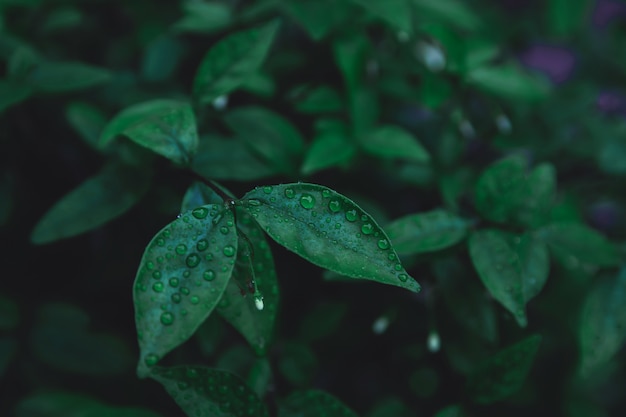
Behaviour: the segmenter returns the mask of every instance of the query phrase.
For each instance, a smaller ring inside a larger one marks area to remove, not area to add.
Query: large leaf
[[[392,125],[380,126],[370,133],[359,137],[361,146],[368,152],[373,155],[385,158],[396,158],[421,163],[429,161],[430,157],[428,152],[417,140],[412,134],[400,127]]]
[[[170,368],[154,367],[150,376],[161,384],[188,416],[199,417],[268,417],[269,413],[257,395],[237,376],[229,372],[198,366],[179,366]]]
[[[430,212],[410,214],[394,221],[386,226],[387,233],[397,252],[401,255],[405,255],[436,251],[452,246],[462,240],[467,234],[469,223],[461,218],[443,210],[438,209]]]
[[[544,243],[534,239],[530,236],[516,237],[508,233],[497,230],[482,230],[470,234],[469,249],[472,261],[476,270],[484,285],[495,299],[514,315],[519,325],[523,327],[527,324],[525,309],[526,303],[541,290],[547,278],[549,270],[549,261],[546,248]]]
[[[84,182],[65,196],[46,212],[37,224],[31,236],[31,242],[38,244],[42,244],[77,235],[94,229],[119,216],[135,205],[147,190],[149,182],[145,172],[141,172],[136,168],[114,163],[106,166],[100,173]]]
[[[274,21],[262,26],[234,33],[223,39],[211,48],[202,61],[195,76],[193,89],[195,97],[202,103],[210,103],[218,97],[229,93],[243,84],[247,78],[258,71],[268,53],[279,26],[278,21]]]
[[[319,390],[306,390],[294,392],[279,403],[278,417],[357,417],[356,413],[334,396],[326,392]]]
[[[35,67],[28,75],[25,81],[29,83],[35,91],[53,93],[71,91],[83,89],[108,82],[112,78],[108,70],[77,62],[43,62]]]
[[[620,351],[626,339],[626,334],[623,330],[626,326],[626,268],[622,268],[616,277],[599,282],[588,295],[583,308],[578,333],[580,348],[580,373],[586,376],[597,367],[608,362]]]
[[[237,253],[238,240],[232,212],[222,205],[205,205],[185,213],[158,232],[147,246],[138,269],[134,287],[134,300],[136,321],[140,350],[138,374],[145,377],[150,366],[155,364],[164,355],[188,339],[216,307],[231,277]]]
[[[415,292],[419,291],[419,285],[403,268],[394,249],[385,233],[372,218],[355,203],[339,193],[319,185],[302,183],[257,187],[243,197],[242,203],[260,225],[275,241],[309,261],[322,267],[353,278],[367,279],[408,289]]]
[[[498,352],[479,364],[469,377],[467,383],[470,396],[478,403],[488,404],[505,398],[520,389],[527,377],[541,342],[541,336],[536,334]]]
[[[126,136],[137,143],[179,164],[188,164],[198,148],[198,136],[195,117],[190,104],[186,102],[166,99],[157,99],[132,105],[118,113],[105,127],[100,138],[101,146],[105,146],[117,136],[122,135]]]

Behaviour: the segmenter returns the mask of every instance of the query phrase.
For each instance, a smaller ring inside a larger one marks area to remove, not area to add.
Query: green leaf
[[[12,337],[0,337],[0,381],[4,375],[7,368],[12,362],[14,358],[18,351],[18,343],[16,339]]]
[[[262,26],[238,32],[230,35],[220,41],[210,49],[203,59],[195,75],[193,88],[194,96],[202,103],[209,103],[218,97],[229,93],[239,87],[251,75],[258,71],[268,53],[279,26],[278,21],[273,21]]]
[[[32,88],[27,85],[21,84],[13,80],[0,80],[0,113],[8,108],[25,100],[32,94]]]
[[[36,244],[43,244],[70,237],[92,230],[123,214],[137,203],[147,190],[149,185],[149,179],[146,172],[141,172],[138,168],[127,166],[117,163],[113,163],[104,167],[102,171],[95,176],[88,179],[62,198],[44,214],[35,227],[31,235],[31,241]]]
[[[392,416],[397,417],[411,417],[414,413],[412,409],[398,397],[391,396],[383,398],[377,401],[368,414],[366,414],[366,417],[388,417]]]
[[[376,127],[380,115],[379,100],[374,91],[364,88],[357,88],[350,96],[349,108],[352,125],[352,131],[354,136],[359,139],[363,136],[367,135]]]
[[[295,126],[288,120],[276,113],[261,107],[251,106],[247,107],[241,107],[226,114],[223,121],[257,154],[266,162],[284,173],[295,172],[297,161],[301,156],[304,150],[304,139]]]
[[[515,214],[516,220],[521,224],[530,227],[536,227],[542,225],[548,220],[551,208],[554,202],[556,193],[556,172],[552,164],[544,163],[537,166],[531,171],[526,180],[525,192],[525,196]]]
[[[348,134],[347,129],[343,124],[336,124],[319,130],[306,153],[302,166],[300,170],[306,176],[318,171],[336,166],[340,166],[351,160],[356,153],[356,147],[352,142]]]
[[[281,345],[281,356],[278,363],[278,368],[285,379],[295,386],[302,388],[310,385],[315,377],[319,369],[319,362],[315,353],[307,344],[293,341],[291,342],[288,341]]]
[[[424,163],[430,161],[430,156],[428,152],[417,140],[411,133],[400,127],[392,125],[380,126],[371,132],[360,137],[360,143],[364,150],[373,155],[384,158],[395,158],[402,159],[419,163]]]
[[[100,137],[101,147],[105,146],[117,136],[124,135],[140,145],[149,149],[169,159],[178,164],[188,164],[196,152],[198,145],[198,137],[194,113],[189,103],[180,101],[165,99],[157,99],[132,105],[118,113],[105,127]]]
[[[153,368],[150,377],[161,383],[166,390],[188,416],[201,417],[270,417],[266,407],[256,394],[237,376],[229,372],[198,366],[179,366],[169,368],[157,367]]]
[[[481,22],[477,14],[464,2],[460,0],[439,0],[435,1],[425,0],[411,0],[415,8],[418,15],[425,21],[439,20],[457,27],[463,29],[471,31],[479,28]]]
[[[140,349],[140,360],[138,366],[138,376],[143,377],[149,372],[148,367],[153,365],[167,353],[188,339],[211,313],[218,303],[230,280],[237,252],[238,240],[232,212],[222,205],[205,205],[185,213],[158,232],[147,246],[140,263],[134,285],[134,299],[136,323]]]
[[[225,200],[211,188],[204,184],[196,181],[188,188],[183,198],[181,206],[181,212],[186,212],[198,207],[209,204],[221,205]]]
[[[218,31],[230,25],[232,21],[232,13],[228,5],[215,1],[204,2],[190,1],[186,1],[183,5],[185,16],[173,24],[173,29],[178,32],[206,33],[206,34]]]
[[[601,266],[613,266],[619,264],[620,257],[616,247],[599,232],[585,225],[577,223],[567,223],[553,223],[542,228],[536,232],[538,238],[547,243],[559,260],[566,262],[586,263]]]
[[[419,291],[419,285],[403,268],[394,249],[385,233],[371,217],[352,201],[337,192],[319,185],[302,183],[258,187],[246,194],[242,200],[244,206],[267,233],[278,243],[316,265],[353,278],[366,279],[401,287],[415,292]]]
[[[584,376],[589,375],[591,371],[608,362],[618,353],[624,344],[626,336],[623,330],[626,325],[626,268],[622,268],[617,276],[600,281],[591,291],[584,302],[578,332],[578,336],[580,347],[580,358],[579,371]]]
[[[316,88],[311,91],[307,92],[304,98],[296,102],[296,106],[297,110],[303,113],[332,113],[337,112],[343,109],[343,103],[338,93],[330,87],[324,85]]]
[[[467,384],[470,395],[477,403],[486,404],[501,400],[518,391],[526,379],[540,345],[542,339],[540,335],[535,334],[496,353],[478,365],[468,378]]]
[[[260,160],[257,156],[253,154],[244,141],[238,138],[228,138],[215,135],[208,135],[200,138],[197,152],[193,159],[191,166],[194,171],[203,177],[218,180],[227,180],[250,181],[266,178],[278,174],[275,168]]]
[[[185,44],[171,35],[163,35],[154,39],[145,47],[141,63],[140,77],[143,81],[150,82],[164,82],[171,78],[180,63],[185,50]]]
[[[379,18],[389,24],[394,29],[403,31],[409,34],[413,32],[412,17],[412,11],[408,0],[351,0],[355,3],[361,6],[373,15]]]
[[[107,119],[104,113],[95,106],[88,103],[75,101],[68,104],[65,109],[66,118],[69,123],[85,142],[94,149],[99,149],[100,144],[99,141],[100,135],[107,123]]]
[[[472,262],[482,281],[493,297],[514,315],[519,325],[525,327],[527,323],[525,311],[525,304],[541,290],[547,278],[549,270],[549,260],[547,254],[547,250],[542,242],[534,239],[530,236],[516,237],[508,233],[497,230],[484,230],[471,233],[469,240],[469,249]]]
[[[397,252],[401,255],[408,255],[436,251],[449,247],[459,242],[466,237],[469,225],[468,222],[463,219],[441,209],[437,209],[430,212],[411,214],[395,220],[386,226],[387,233]]]
[[[320,390],[305,390],[294,392],[279,403],[278,417],[357,417],[357,414],[335,397],[328,393]]]
[[[436,413],[434,417],[462,417],[465,415],[460,405],[450,405],[440,410]]]
[[[329,337],[340,328],[348,310],[347,304],[342,302],[325,302],[315,306],[311,311],[307,312],[299,326],[299,339],[307,342],[311,342]]]
[[[270,363],[267,357],[255,359],[248,373],[247,382],[249,387],[261,398],[263,398],[271,386],[273,375]]]
[[[557,36],[566,37],[572,35],[578,30],[582,29],[588,23],[589,15],[593,12],[594,2],[591,0],[580,0],[576,2],[572,2],[567,0],[549,0],[546,5],[546,15],[548,23],[552,33]]]
[[[111,74],[108,70],[78,62],[42,62],[31,71],[25,79],[33,88],[36,92],[55,93],[72,91],[84,89],[109,82],[111,79]]]
[[[550,91],[550,86],[547,80],[537,75],[529,73],[523,70],[517,65],[510,63],[497,66],[483,66],[475,68],[468,73],[466,77],[467,83],[485,92],[506,100],[536,102],[547,98]]]
[[[280,6],[284,8],[285,12],[299,25],[303,27],[311,38],[315,41],[319,41],[328,35],[334,29],[340,27],[344,21],[350,18],[351,9],[345,0],[289,0],[291,1],[281,2]]]
[[[343,76],[347,89],[348,96],[351,102],[354,95],[361,83],[363,76],[367,56],[370,46],[369,41],[365,35],[361,32],[357,32],[337,39],[333,42],[333,50],[335,61]]]

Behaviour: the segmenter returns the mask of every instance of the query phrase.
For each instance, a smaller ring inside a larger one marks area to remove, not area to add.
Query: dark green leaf
[[[549,26],[553,34],[558,36],[565,37],[572,35],[576,31],[583,28],[588,22],[590,14],[592,13],[595,2],[591,0],[581,0],[574,2],[566,0],[549,0],[546,5],[546,14]]]
[[[400,263],[396,253],[385,233],[370,216],[352,201],[340,194],[320,185],[300,183],[258,187],[244,196],[242,202],[265,231],[278,243],[314,264],[350,277],[371,280],[408,289],[415,292],[419,291],[419,284],[408,275]]]
[[[523,70],[518,66],[510,63],[499,66],[484,66],[475,68],[468,73],[466,80],[469,84],[485,92],[507,100],[536,102],[545,99],[551,90],[547,80],[537,75],[531,74]]]
[[[388,417],[392,416],[397,417],[412,417],[414,414],[413,410],[399,398],[395,397],[388,397],[380,400],[373,406],[371,410],[365,417]]]
[[[527,177],[525,189],[525,197],[516,211],[515,216],[516,220],[521,224],[530,227],[536,227],[545,223],[548,219],[550,210],[554,202],[556,191],[556,173],[554,167],[550,164],[545,163],[539,165],[533,169]]]
[[[328,113],[337,112],[343,109],[343,104],[341,99],[336,91],[330,87],[326,86],[320,86],[306,93],[303,99],[297,101],[296,106],[299,112],[308,113]]]
[[[460,0],[439,0],[435,1],[425,0],[411,0],[414,5],[418,15],[425,21],[439,20],[445,23],[454,25],[462,29],[471,30],[477,29],[481,23],[477,14],[464,2]]]
[[[559,260],[567,262],[586,263],[601,266],[612,266],[617,265],[620,261],[620,257],[615,246],[601,234],[597,231],[585,225],[577,223],[554,223],[544,227],[536,232],[537,237],[548,244]]]
[[[342,322],[348,310],[347,304],[338,302],[326,302],[321,304],[317,304],[314,308],[305,315],[299,327],[299,338],[304,341],[311,342],[328,337],[340,328]]]
[[[187,190],[183,198],[181,206],[181,212],[185,212],[204,205],[211,204],[220,205],[224,203],[223,198],[212,189],[206,185],[199,182],[194,182]]]
[[[18,350],[18,344],[17,340],[11,337],[0,337],[0,381],[10,363],[11,364],[14,357]]]
[[[373,15],[381,19],[390,25],[393,29],[403,31],[407,33],[413,33],[412,16],[412,11],[408,0],[351,0],[355,3],[361,6]]]
[[[95,106],[84,102],[72,102],[65,108],[65,114],[69,123],[77,132],[86,143],[93,148],[98,149],[100,145],[99,141],[100,135],[104,128],[107,122],[107,118],[104,113]]]
[[[179,20],[173,25],[173,30],[181,32],[210,33],[221,30],[231,24],[232,20],[232,13],[228,5],[215,1],[204,2],[190,1],[186,1],[183,5],[185,16]]]
[[[588,295],[583,307],[578,333],[580,348],[580,372],[584,377],[599,366],[608,362],[620,351],[626,339],[624,328],[626,328],[626,268],[622,268],[617,276],[599,282]]]
[[[434,417],[462,417],[465,415],[462,410],[461,406],[457,405],[450,405],[440,410],[436,413]]]
[[[170,368],[154,367],[150,376],[162,384],[167,391],[188,416],[201,417],[268,417],[269,414],[265,406],[254,392],[237,376],[229,372],[197,366],[179,366]]]
[[[343,76],[347,90],[349,100],[352,101],[354,95],[361,83],[364,71],[369,46],[369,41],[361,32],[338,38],[333,44],[333,50],[335,61]]]
[[[348,135],[347,128],[343,125],[337,125],[332,127],[324,128],[317,133],[306,153],[301,169],[302,174],[308,175],[320,170],[342,165],[350,161],[356,153],[356,147]]]
[[[518,390],[525,381],[530,370],[542,339],[540,335],[535,334],[517,343],[498,352],[478,365],[469,377],[467,383],[470,396],[478,403],[487,404],[504,399]]]
[[[278,417],[357,417],[357,414],[335,397],[328,393],[320,390],[306,390],[295,392],[279,403]]]
[[[195,76],[193,89],[194,95],[201,103],[209,103],[218,97],[229,93],[239,87],[251,75],[258,71],[268,53],[279,26],[278,21],[274,21],[263,26],[234,33],[223,39],[211,48],[202,61]]]
[[[523,291],[524,299],[526,303],[536,296],[543,288],[549,275],[549,255],[547,245],[543,242],[537,239],[531,233],[526,233],[514,241],[514,248],[520,260],[521,272],[523,283]]]
[[[438,209],[430,212],[411,214],[395,220],[386,226],[387,233],[397,252],[401,255],[407,255],[435,251],[447,248],[455,244],[464,239],[467,233],[469,224],[463,219],[443,210]]]
[[[0,113],[10,107],[27,99],[32,94],[32,89],[30,86],[22,84],[12,80],[0,80]]]
[[[48,34],[52,34],[63,31],[68,31],[76,28],[86,19],[81,11],[75,8],[67,6],[68,7],[60,7],[52,11],[41,28],[42,31]]]
[[[360,137],[360,144],[365,150],[373,155],[385,158],[396,158],[421,163],[427,162],[431,159],[428,151],[423,147],[411,133],[398,126],[390,125],[385,125],[377,128],[370,133]]]
[[[231,277],[237,252],[238,239],[231,210],[221,205],[205,205],[185,213],[158,232],[147,246],[139,266],[134,286],[134,301],[139,345],[141,350],[138,371],[139,376],[147,376],[149,366],[153,365],[167,353],[188,339],[211,313],[221,298]]]
[[[319,365],[317,357],[312,349],[307,344],[296,342],[286,342],[281,347],[281,356],[278,364],[278,368],[285,379],[295,386],[301,388],[310,385],[318,371]]]
[[[334,29],[342,24],[345,20],[349,19],[352,11],[348,6],[348,2],[341,0],[291,0],[280,3],[284,9],[297,24],[303,27],[311,38],[315,41],[319,41],[327,35]]]
[[[105,167],[100,173],[84,182],[62,198],[51,208],[44,215],[37,224],[31,235],[31,241],[36,244],[42,244],[77,235],[92,230],[121,215],[135,205],[147,190],[149,183],[146,173],[136,168],[114,163]]]
[[[263,72],[257,72],[247,77],[241,87],[243,90],[248,91],[259,96],[268,98],[274,96],[277,87],[274,79],[269,75]]]
[[[354,136],[359,139],[363,136],[370,134],[377,124],[380,115],[379,100],[375,92],[364,88],[357,88],[350,96],[349,107],[352,124],[352,131]]]
[[[84,89],[109,82],[112,76],[108,70],[78,62],[43,62],[34,68],[28,75],[25,80],[32,86],[34,90],[39,92],[54,93],[72,91]]]
[[[165,35],[158,37],[148,44],[144,51],[141,66],[141,78],[147,82],[162,82],[171,77],[179,64],[182,56],[185,50],[185,45],[181,42],[172,36]],[[198,5],[204,3],[194,3]]]
[[[263,398],[270,387],[272,380],[272,371],[269,360],[265,358],[258,358],[252,365],[248,374],[247,381],[249,387],[261,398]]]
[[[122,135],[126,136],[135,142],[179,164],[188,164],[198,148],[198,137],[194,113],[189,103],[180,101],[164,99],[158,99],[132,105],[118,113],[107,125],[102,132],[100,140],[102,148],[117,136]]]

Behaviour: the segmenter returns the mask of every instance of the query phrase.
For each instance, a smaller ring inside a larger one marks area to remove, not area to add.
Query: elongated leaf
[[[398,158],[420,163],[429,162],[430,156],[428,152],[417,140],[411,133],[397,126],[388,125],[379,127],[369,134],[360,137],[360,143],[366,151],[376,156],[387,158]]]
[[[619,264],[620,257],[615,246],[601,234],[597,231],[579,223],[553,223],[537,231],[537,236],[542,240],[548,244],[550,248],[561,261],[586,263],[601,266],[611,266]]]
[[[135,315],[140,349],[140,360],[138,366],[138,374],[143,377],[149,372],[148,367],[155,364],[164,355],[188,339],[216,307],[231,277],[237,252],[237,234],[234,226],[232,212],[221,205],[205,205],[185,213],[158,232],[147,246],[142,258],[135,281],[134,290]]]
[[[185,16],[173,25],[174,30],[182,32],[211,33],[222,29],[228,26],[232,20],[232,13],[228,5],[216,1],[206,2],[186,1],[183,6],[185,12]]]
[[[526,191],[525,196],[519,208],[515,214],[515,218],[520,224],[530,227],[536,227],[544,224],[548,219],[550,209],[554,201],[556,190],[556,173],[554,168],[551,164],[545,163],[537,166],[531,171],[527,178],[525,187]]]
[[[366,36],[359,31],[335,40],[333,44],[333,52],[336,63],[342,73],[347,89],[349,100],[352,101],[355,93],[362,80],[369,46],[369,42]]]
[[[111,79],[111,75],[108,70],[78,62],[43,62],[34,68],[29,74],[26,80],[36,91],[51,93],[63,92],[79,90],[106,83]]]
[[[225,38],[212,47],[203,59],[195,75],[193,89],[195,97],[202,103],[209,103],[218,97],[229,93],[237,88],[251,75],[258,71],[268,53],[279,26],[277,20],[263,26],[234,33]]]
[[[527,236],[520,238],[498,230],[483,230],[472,233],[469,240],[469,249],[472,261],[484,285],[495,299],[514,315],[519,325],[525,327],[527,323],[525,311],[525,304],[540,291],[547,277],[549,265],[545,245]]]
[[[430,212],[411,214],[398,219],[386,226],[387,233],[397,252],[401,255],[407,255],[435,251],[449,247],[464,239],[467,233],[469,224],[464,220],[454,215],[443,210],[434,210]]]
[[[413,33],[412,20],[412,12],[408,0],[351,0],[355,3],[361,6],[373,15],[381,19],[390,25],[394,29],[403,31],[407,33]]]
[[[306,175],[325,169],[341,165],[349,161],[356,153],[356,147],[349,138],[346,129],[342,128],[338,129],[326,129],[315,136],[307,152],[301,168],[301,172]]]
[[[344,21],[350,18],[353,10],[347,2],[343,0],[290,0],[279,3],[298,25],[302,26],[307,33],[314,41],[318,41],[324,38],[334,29],[341,26]]]
[[[31,241],[36,244],[42,244],[77,235],[94,229],[119,216],[135,205],[147,190],[149,182],[145,172],[141,172],[136,168],[114,163],[105,167],[100,173],[84,182],[62,198],[50,209],[43,216],[37,224],[31,236]]]
[[[199,417],[269,417],[268,411],[257,395],[237,376],[229,372],[198,366],[179,366],[170,368],[154,367],[150,376],[160,383],[188,416]]]
[[[198,148],[198,137],[194,113],[189,103],[180,101],[164,99],[158,99],[132,105],[118,113],[105,127],[100,138],[101,146],[105,146],[118,135],[126,136],[135,142],[179,164],[188,164]]]
[[[333,89],[327,86],[321,86],[305,94],[305,97],[296,103],[297,110],[304,113],[327,113],[340,111],[343,107],[342,101],[338,93]]]
[[[480,364],[468,378],[467,385],[471,396],[476,402],[486,404],[503,399],[517,391],[525,381],[529,372],[541,342],[541,336],[536,334],[498,352]]]
[[[256,153],[267,163],[285,173],[294,172],[297,161],[302,155],[304,148],[304,140],[300,133],[293,124],[281,116],[265,108],[249,106],[251,107],[241,107],[226,114],[225,121],[234,132]]]
[[[356,413],[338,399],[330,394],[320,390],[306,390],[304,391],[296,391],[279,403],[278,417],[357,417]]]
[[[100,145],[99,141],[100,135],[104,128],[107,122],[106,117],[103,112],[96,107],[88,103],[80,102],[72,102],[66,107],[65,112],[66,117],[69,123],[87,144],[93,148],[98,149]]]
[[[536,102],[545,99],[551,90],[547,80],[526,72],[516,65],[512,64],[506,64],[499,66],[484,66],[475,68],[467,74],[467,82],[472,85],[485,92],[508,100],[517,101]]]
[[[626,326],[626,268],[622,268],[617,276],[611,279],[601,281],[588,295],[583,308],[578,333],[580,348],[580,372],[584,377],[597,367],[610,361],[621,348],[626,340],[626,335],[623,330]]]
[[[14,81],[4,80],[0,80],[0,113],[8,108],[25,100],[32,94],[32,87]]]
[[[415,292],[419,291],[419,285],[403,268],[394,249],[385,233],[371,217],[352,201],[339,193],[319,185],[302,183],[258,187],[246,194],[242,200],[244,206],[261,226],[275,241],[309,261],[317,265],[350,277],[371,280],[408,289]]]

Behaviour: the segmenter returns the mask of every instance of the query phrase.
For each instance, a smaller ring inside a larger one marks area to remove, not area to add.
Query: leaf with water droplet
[[[221,40],[210,49],[202,60],[195,76],[193,86],[194,96],[202,103],[210,103],[218,97],[230,93],[241,85],[252,75],[258,71],[266,57],[279,27],[279,21],[273,21],[262,26],[240,31],[229,35]]]
[[[447,248],[459,242],[464,239],[467,233],[469,225],[467,221],[451,213],[439,209],[428,212],[411,214],[395,220],[386,226],[387,233],[397,252],[401,255],[408,255],[435,251]]]
[[[501,350],[479,364],[468,377],[467,386],[469,394],[477,403],[488,404],[505,398],[519,390],[525,381],[531,368],[542,339],[540,335],[535,334],[515,344]]]
[[[508,233],[494,229],[477,231],[471,234],[468,242],[471,259],[480,278],[493,297],[512,313],[520,326],[525,327],[527,323],[525,311],[525,305],[542,287],[548,275],[549,261],[545,246],[542,242],[535,240],[530,236],[516,237]],[[519,239],[519,243],[514,243]]]
[[[153,368],[150,377],[161,383],[166,390],[188,416],[201,417],[269,417],[269,413],[263,403],[250,387],[236,375],[229,372],[200,366],[177,366],[172,368],[157,367]]]
[[[360,144],[367,153],[383,158],[394,158],[406,160],[419,163],[424,163],[430,161],[430,156],[428,152],[412,134],[399,126],[388,125],[378,127],[371,132],[359,137]]]
[[[138,103],[124,109],[111,119],[102,132],[100,139],[100,146],[104,147],[118,136],[122,135],[127,137],[142,146],[173,161],[178,164],[189,164],[198,147],[198,136],[195,117],[191,106],[188,102],[166,99],[157,99],[149,101]]]
[[[187,190],[183,198],[183,202],[181,204],[181,212],[185,212],[208,204],[215,204],[220,205],[224,202],[222,197],[214,190],[201,182],[194,182]]]
[[[626,339],[626,288],[626,268],[622,268],[616,276],[604,278],[596,283],[588,295],[583,306],[578,329],[578,337],[580,348],[580,356],[579,371],[582,376],[587,376],[593,371],[610,361],[622,348]]]
[[[385,233],[370,215],[366,213],[355,203],[346,197],[326,187],[314,184],[294,183],[273,186],[272,195],[265,194],[260,187],[246,194],[242,200],[244,206],[267,233],[278,243],[316,265],[353,278],[366,279],[401,287],[415,292],[419,291],[419,285],[403,268],[392,245],[380,249],[379,243],[380,239],[389,240]],[[285,190],[293,190],[293,198],[285,195]],[[341,210],[336,210],[337,201]]]
[[[31,241],[36,244],[42,244],[77,235],[94,229],[119,216],[135,205],[148,189],[149,183],[149,178],[144,170],[118,163],[107,165],[95,176],[88,179],[63,197],[51,208],[47,211],[37,224],[31,236]]]
[[[324,391],[312,389],[310,390],[295,391],[279,403],[278,417],[357,417],[358,415],[346,405],[334,396]]]
[[[157,360],[189,338],[213,310],[219,301],[231,277],[233,266],[232,260],[237,248],[237,236],[234,230],[232,212],[221,205],[205,205],[184,213],[157,233],[146,248],[137,273],[134,288],[134,298],[136,321],[140,350],[140,358],[138,366],[138,375],[145,376],[149,371],[147,361],[153,364]],[[160,292],[152,287],[157,281],[164,284]],[[222,226],[231,229],[230,233],[224,234],[219,231]],[[229,257],[224,248],[232,248],[233,252]],[[183,244],[186,250],[180,250]]]

